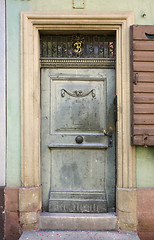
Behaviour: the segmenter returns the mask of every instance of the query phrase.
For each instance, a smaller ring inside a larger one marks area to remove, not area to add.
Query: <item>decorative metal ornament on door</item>
[[[90,93],[94,99],[95,95],[96,97],[95,90],[93,89],[90,91],[86,93],[83,92],[85,91],[80,90],[76,90],[71,93],[72,92],[69,92],[65,89],[61,89],[61,96],[64,97],[66,92],[69,96],[76,97],[85,97],[89,95]]]

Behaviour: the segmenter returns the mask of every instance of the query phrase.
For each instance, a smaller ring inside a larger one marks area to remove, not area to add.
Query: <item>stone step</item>
[[[113,213],[92,214],[82,213],[49,213],[45,212],[40,215],[40,229],[43,230],[67,230],[71,231],[78,230],[87,230],[91,231],[108,230],[116,230],[117,228],[117,216]]]
[[[32,231],[30,232],[24,232],[21,237],[20,240],[63,240],[90,240],[92,239],[99,240],[139,240],[138,234],[134,232],[130,232],[112,231]]]

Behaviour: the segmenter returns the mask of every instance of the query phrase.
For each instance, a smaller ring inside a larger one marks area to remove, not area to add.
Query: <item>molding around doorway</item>
[[[42,58],[44,59],[40,59],[41,68],[89,68],[87,67],[94,68],[106,68],[110,69],[115,68],[115,59],[108,59],[102,58],[104,59],[94,58],[88,58],[90,59],[84,58],[75,59],[61,58],[53,58],[47,59],[49,58]]]
[[[99,13],[83,12],[74,13],[54,12],[21,12],[21,145],[22,149],[21,170],[21,179],[23,187],[36,187],[41,185],[40,168],[40,43],[39,32],[47,30],[48,31],[85,30],[99,31],[108,30],[116,30],[116,91],[118,98],[117,138],[117,148],[116,152],[117,156],[117,188],[132,188],[136,187],[136,183],[135,148],[130,145],[130,84],[129,67],[130,63],[129,56],[129,28],[134,22],[133,12],[104,13],[104,12]]]

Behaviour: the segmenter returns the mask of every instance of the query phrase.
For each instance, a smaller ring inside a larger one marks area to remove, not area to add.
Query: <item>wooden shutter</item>
[[[131,60],[131,112],[132,110],[131,117],[131,135],[132,145],[139,145],[150,146],[154,145],[154,25],[132,25],[130,31],[130,40],[131,46],[130,44]]]

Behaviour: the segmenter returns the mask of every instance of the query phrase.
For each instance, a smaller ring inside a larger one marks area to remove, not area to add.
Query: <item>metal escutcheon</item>
[[[78,135],[75,139],[76,143],[81,144],[83,141],[83,137],[79,135],[79,137]]]

